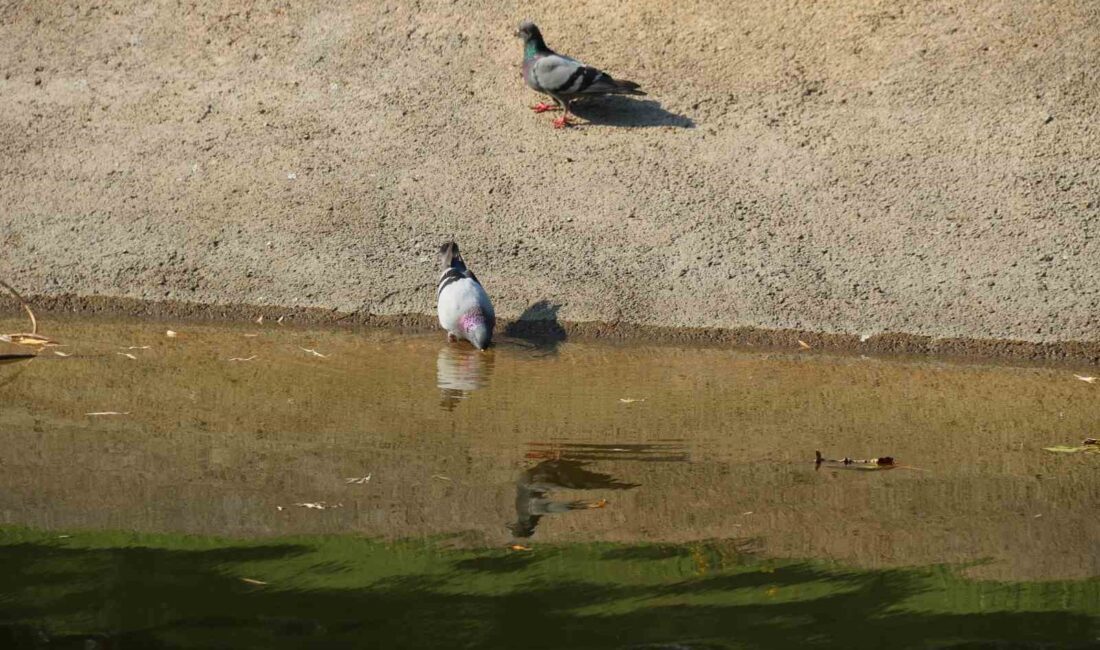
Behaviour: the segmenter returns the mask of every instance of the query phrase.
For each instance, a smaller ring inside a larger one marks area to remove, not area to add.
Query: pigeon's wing
[[[544,91],[555,94],[570,94],[574,88],[578,87],[578,80],[584,76],[586,70],[592,70],[586,65],[569,57],[556,54],[551,54],[539,58],[534,65],[532,71],[537,83]]]
[[[488,296],[477,277],[472,271],[467,269],[465,272],[465,276],[473,281],[477,286],[479,298],[478,299],[479,305],[490,320],[495,321],[495,312]]]
[[[540,58],[534,65],[532,70],[534,78],[541,89],[551,94],[564,95],[596,94],[630,92],[624,85],[599,69],[584,64],[569,57],[554,54]],[[637,84],[629,84],[635,89]]]

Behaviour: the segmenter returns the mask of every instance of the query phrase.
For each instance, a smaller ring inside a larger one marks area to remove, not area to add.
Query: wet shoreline
[[[516,320],[500,319],[497,333],[506,331],[531,339],[567,337],[571,340],[616,341],[652,344],[679,344],[757,349],[794,350],[946,359],[951,361],[982,360],[1024,361],[1076,365],[1100,366],[1100,341],[1034,342],[1030,341],[964,338],[939,338],[911,334],[887,332],[866,336],[852,334],[749,328],[697,328],[641,325],[623,322],[575,322],[552,320]],[[434,315],[422,314],[383,315],[341,312],[335,309],[270,305],[208,304],[179,301],[147,301],[138,299],[102,296],[27,296],[42,317],[69,316],[164,320],[178,320],[182,322],[237,323],[253,322],[261,316],[266,320],[306,326],[360,327],[418,333],[438,330],[438,323]],[[0,303],[12,317],[17,317],[17,305],[9,301]]]

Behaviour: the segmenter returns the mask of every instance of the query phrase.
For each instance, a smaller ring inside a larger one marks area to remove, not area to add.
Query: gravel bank
[[[853,337],[891,333],[923,338],[1096,344],[1100,339],[1100,13],[1092,0],[1052,2],[1041,9],[1020,2],[709,2],[615,1],[545,5],[536,16],[522,2],[423,0],[416,9],[399,2],[341,3],[10,3],[0,9],[0,206],[3,278],[40,299],[85,304],[87,296],[214,305],[280,305],[386,317],[434,312],[434,248],[453,234],[504,316],[552,314],[563,322],[704,330],[787,330]],[[538,21],[551,46],[643,84],[650,97],[610,99],[578,109],[586,124],[560,132],[525,107],[538,99],[519,79],[521,47],[511,31],[526,16]]]

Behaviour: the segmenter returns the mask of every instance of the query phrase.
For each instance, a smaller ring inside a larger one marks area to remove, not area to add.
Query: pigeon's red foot
[[[552,121],[553,127],[559,129],[571,126],[571,122],[569,122],[568,117],[564,115]]]
[[[560,107],[542,102],[541,102],[531,107],[531,109],[536,113],[541,113],[545,112],[550,111],[560,110]]]

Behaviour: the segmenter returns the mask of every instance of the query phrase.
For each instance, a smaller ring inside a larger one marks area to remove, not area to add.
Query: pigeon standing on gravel
[[[580,96],[615,94],[645,95],[637,83],[615,79],[603,71],[554,52],[547,47],[537,26],[531,22],[524,22],[515,34],[524,41],[523,77],[529,87],[552,98],[557,106],[541,103],[531,107],[536,113],[564,109],[563,115],[553,122],[554,128],[562,128],[569,125],[569,103]]]
[[[458,244],[452,241],[442,245],[439,252],[439,261],[442,269],[437,290],[438,314],[441,325],[447,332],[450,340],[466,339],[480,350],[484,350],[490,343],[495,325],[495,314],[489,297],[473,273],[468,270],[460,254]]]

